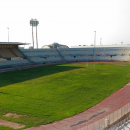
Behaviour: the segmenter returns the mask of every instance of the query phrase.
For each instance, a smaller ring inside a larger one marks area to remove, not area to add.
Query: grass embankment
[[[27,69],[25,70],[1,73],[0,76],[0,118],[12,121],[26,125],[26,127],[30,127],[49,123],[69,117],[79,113],[91,107],[101,101],[108,96],[122,87],[130,81],[130,66],[123,66],[112,64],[102,64],[104,63],[96,64],[94,68],[93,64],[89,64],[87,68],[85,63],[79,63],[75,64],[53,65]],[[15,119],[7,117],[3,117],[2,115],[8,113],[8,112],[20,114],[25,116]]]

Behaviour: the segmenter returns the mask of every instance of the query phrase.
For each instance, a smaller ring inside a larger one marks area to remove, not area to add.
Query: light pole
[[[94,31],[94,45],[93,54],[94,56],[94,52],[96,43],[96,31]]]
[[[30,26],[32,26],[32,36],[33,48],[34,50],[34,40],[33,31],[33,27],[36,27],[36,38],[37,50],[38,48],[38,44],[37,31],[37,27],[39,23],[40,22],[36,19],[31,19],[30,22]]]
[[[96,31],[94,31],[94,41],[93,54],[93,61],[95,61],[95,57],[94,53],[96,42]],[[94,65],[95,67],[95,62]]]
[[[102,38],[100,38],[100,45],[102,45]]]
[[[96,44],[96,31],[93,32],[95,33],[94,36],[95,34],[94,39],[94,48]]]
[[[8,30],[8,43],[9,41],[9,27],[7,28]]]

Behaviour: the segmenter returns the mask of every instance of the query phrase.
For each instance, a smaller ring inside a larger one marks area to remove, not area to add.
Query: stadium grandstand
[[[26,55],[32,62],[39,63],[46,63],[69,62],[78,62],[95,61],[130,61],[130,45],[125,45],[127,46],[102,46],[94,47],[92,46],[84,48],[62,48],[57,47],[53,48],[35,49],[23,49],[21,50],[25,56]]]
[[[130,45],[118,46],[95,46],[97,47],[91,46],[87,46],[82,48],[76,47],[78,48],[67,48],[66,45],[64,49],[63,46],[60,49],[59,44],[51,45],[54,46],[50,48],[34,49],[19,49],[18,45],[28,45],[27,43],[11,42],[1,42],[0,45],[0,68],[6,67],[19,66],[33,64],[44,64],[57,63],[76,62],[80,62],[99,61],[104,61],[109,62],[114,61],[125,62],[129,62],[130,60]]]
[[[75,62],[98,61],[130,61],[130,46],[126,45],[128,46],[118,47],[119,46],[114,47],[110,46],[105,47],[105,46],[98,47],[94,47],[78,48],[59,48],[43,49],[23,49],[21,50],[24,55],[31,61],[37,63],[44,63],[42,64],[50,63],[67,62]]]
[[[27,45],[27,43],[11,42],[0,42],[0,68],[14,66],[22,65],[30,63],[29,62],[22,52],[18,49],[18,45]]]

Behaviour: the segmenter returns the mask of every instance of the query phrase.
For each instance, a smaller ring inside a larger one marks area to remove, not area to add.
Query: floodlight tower
[[[37,47],[38,49],[38,44],[37,31],[37,27],[39,23],[40,22],[36,19],[31,19],[30,22],[30,26],[32,26],[32,37],[33,47],[34,49],[34,40],[33,31],[33,27],[36,27],[36,41]]]

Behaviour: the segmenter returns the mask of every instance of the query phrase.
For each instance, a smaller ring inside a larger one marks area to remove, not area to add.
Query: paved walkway
[[[121,89],[114,93],[104,100],[98,104],[87,110],[79,114],[69,118],[67,118],[63,120],[50,124],[38,126],[36,127],[28,128],[25,130],[79,130],[79,128],[82,128],[82,130],[86,130],[82,127],[84,127],[88,124],[90,124],[104,117],[118,109],[122,107],[128,103],[130,102],[130,82],[127,84]]]

